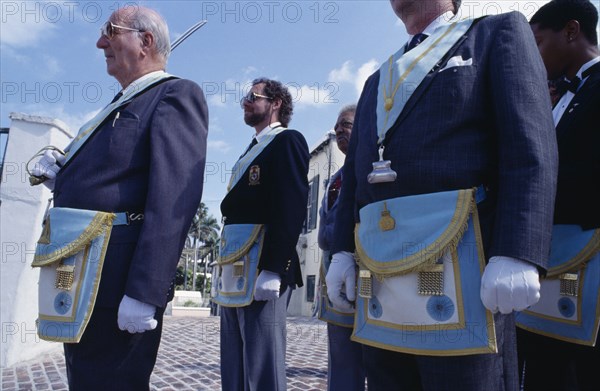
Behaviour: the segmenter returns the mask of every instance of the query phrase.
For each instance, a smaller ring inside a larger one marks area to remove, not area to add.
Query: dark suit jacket
[[[475,187],[483,184],[489,188],[487,199],[479,207],[486,257],[500,255],[518,258],[544,267],[548,258],[557,171],[557,151],[545,70],[528,23],[518,12],[480,18],[453,47],[417,88],[387,136],[384,158],[390,160],[398,176],[394,183],[369,184],[366,179],[378,157],[376,127],[376,106],[378,94],[379,70],[367,80],[359,102],[344,168],[344,177],[339,208],[342,212],[337,215],[334,251],[354,251],[353,230],[360,208],[375,201],[404,196]],[[449,58],[459,55],[465,60],[472,58],[472,65],[443,69]]]
[[[282,275],[282,285],[299,286],[303,285],[299,261],[296,246],[306,214],[308,191],[307,176],[308,172],[309,154],[307,144],[302,134],[295,130],[288,129],[278,134],[264,150],[253,161],[237,183],[227,194],[221,204],[221,212],[225,219],[224,224],[266,224],[266,231],[263,248],[258,266],[259,270],[267,270]],[[261,171],[257,183],[249,179],[251,166],[258,166]]]
[[[576,93],[556,127],[560,160],[556,200],[555,219],[555,224],[575,224],[580,225],[585,229],[600,228],[600,197],[597,190],[597,185],[600,178],[600,71],[590,75],[579,91]]]
[[[188,80],[176,79],[163,82],[138,96],[125,106],[119,107],[120,117],[114,122],[116,113],[111,114],[72,159],[62,168],[57,177],[54,193],[54,206],[113,212],[133,212],[146,214],[142,224],[113,227],[106,256],[96,306],[117,307],[124,294],[141,301],[160,307],[165,306],[171,293],[170,288],[192,218],[200,202],[203,186],[208,120],[207,107],[203,93],[198,85]]]
[[[334,233],[335,217],[337,213],[339,201],[339,194],[333,205],[328,205],[329,191],[330,187],[337,179],[337,178],[342,176],[342,169],[340,169],[330,177],[329,183],[322,201],[321,207],[319,211],[319,218],[318,245],[322,250],[329,251],[333,243]]]

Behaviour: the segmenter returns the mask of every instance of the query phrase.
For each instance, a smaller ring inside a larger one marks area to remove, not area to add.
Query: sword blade
[[[180,36],[171,43],[171,51],[172,51],[180,44],[192,34],[200,28],[207,23],[207,20],[202,20],[193,25]]]

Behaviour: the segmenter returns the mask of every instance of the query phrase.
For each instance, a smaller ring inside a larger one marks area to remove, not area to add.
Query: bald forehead
[[[159,18],[159,14],[152,10],[148,8],[135,5],[130,5],[120,8],[113,12],[110,18],[111,21],[131,22],[136,19],[141,15],[153,16]]]

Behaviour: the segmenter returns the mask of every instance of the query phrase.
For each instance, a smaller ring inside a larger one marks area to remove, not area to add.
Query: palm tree
[[[191,248],[194,252],[194,259],[192,279],[192,289],[195,289],[196,285],[196,277],[198,258],[202,259],[206,258],[206,253],[212,250],[217,242],[219,236],[218,232],[220,227],[215,217],[208,214],[208,209],[205,204],[201,202],[193,218],[188,234],[191,239]],[[206,264],[204,269],[206,281]],[[211,244],[210,250],[206,247]]]

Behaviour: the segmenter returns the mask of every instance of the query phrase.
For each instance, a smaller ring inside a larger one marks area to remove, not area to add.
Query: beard
[[[259,124],[264,121],[267,116],[266,112],[261,113],[253,112],[254,113],[249,113],[244,115],[244,120],[247,125],[251,127],[253,127]]]

